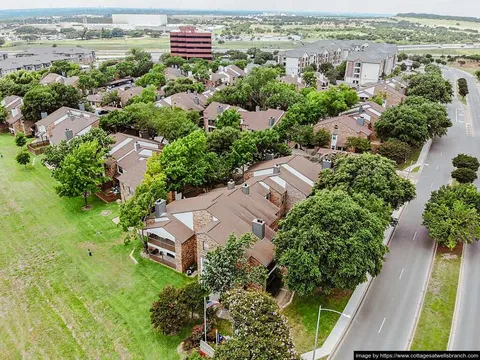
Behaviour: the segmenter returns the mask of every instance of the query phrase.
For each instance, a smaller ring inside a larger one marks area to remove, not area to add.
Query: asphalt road
[[[434,242],[429,238],[427,230],[421,225],[424,206],[430,197],[430,192],[449,182],[452,169],[451,159],[459,153],[465,150],[467,134],[466,129],[466,116],[459,101],[455,99],[447,108],[453,123],[446,136],[434,140],[416,186],[418,197],[405,207],[389,245],[390,251],[386,258],[381,274],[375,278],[345,337],[331,358],[341,360],[353,359],[353,351],[358,350],[404,350],[408,349],[419,312],[419,308],[434,252]],[[456,74],[447,69],[445,76],[448,80],[456,81]]]
[[[480,328],[479,330],[480,319],[480,243],[476,242],[465,247],[463,261],[463,280],[460,285],[459,292],[460,300],[458,303],[458,314],[452,341],[450,345],[450,350],[480,350]],[[465,77],[468,82],[470,94],[467,96],[470,109],[473,132],[469,131],[473,136],[468,136],[466,144],[468,148],[465,152],[480,158],[480,94],[479,89],[472,77],[460,71],[452,70],[452,73],[459,77]],[[480,188],[480,181],[477,180],[476,185]]]

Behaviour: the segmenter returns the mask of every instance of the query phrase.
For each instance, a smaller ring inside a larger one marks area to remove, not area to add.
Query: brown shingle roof
[[[213,101],[212,103],[211,103],[205,108],[204,113],[204,118],[213,120],[217,118],[223,111],[231,109],[235,109],[239,111],[247,111],[243,109],[235,106],[234,106]],[[221,107],[221,111],[219,113],[219,107]]]
[[[274,120],[274,125],[278,123],[284,115],[286,113],[282,110],[274,109],[268,109],[264,111],[244,112],[240,113],[243,120],[242,122],[242,126],[249,130],[255,131],[259,131],[271,128],[270,127],[269,120],[272,117]]]

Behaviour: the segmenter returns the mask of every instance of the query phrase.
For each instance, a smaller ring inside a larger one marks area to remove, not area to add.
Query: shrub
[[[451,176],[460,183],[471,183],[478,178],[476,172],[471,169],[467,168],[457,168],[456,170],[452,171]]]
[[[480,164],[477,158],[475,157],[464,154],[460,154],[451,160],[454,167],[459,168],[465,168],[470,169],[476,172],[480,168]]]

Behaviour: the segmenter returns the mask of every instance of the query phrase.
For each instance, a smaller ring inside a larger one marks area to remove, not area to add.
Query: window
[[[203,250],[207,251],[208,249],[209,251],[209,246],[208,242],[204,241],[203,242]]]
[[[123,168],[122,168],[119,166],[117,166],[117,169],[118,173],[123,174],[124,173]]]
[[[355,63],[355,67],[361,67],[361,63]]]
[[[167,257],[169,257],[173,259],[175,259],[175,255],[174,255],[170,253],[167,252],[165,253]]]

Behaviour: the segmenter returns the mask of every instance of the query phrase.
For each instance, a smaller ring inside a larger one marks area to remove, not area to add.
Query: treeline
[[[457,21],[476,22],[480,22],[480,18],[472,17],[455,16],[445,15],[441,15],[425,13],[399,13],[395,16],[399,17],[418,18],[429,19],[450,20]]]

